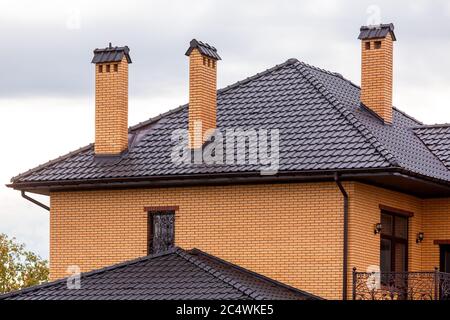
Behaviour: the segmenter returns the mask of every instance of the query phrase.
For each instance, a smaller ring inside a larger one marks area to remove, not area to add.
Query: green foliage
[[[47,261],[42,259],[37,255],[32,252],[26,250],[24,244],[17,243],[15,238],[10,239],[7,235],[0,233],[0,294],[24,288],[42,283],[48,281],[49,270]]]

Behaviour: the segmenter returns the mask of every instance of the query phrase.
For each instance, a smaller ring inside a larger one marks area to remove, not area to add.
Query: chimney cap
[[[357,39],[364,40],[382,38],[386,37],[388,33],[390,33],[393,41],[397,41],[394,32],[394,26],[391,22],[390,24],[383,24],[366,26],[362,26],[360,29],[360,33]]]
[[[109,46],[103,49],[98,49],[98,48],[93,51],[94,55],[94,56],[91,62],[96,64],[98,63],[117,62],[121,61],[124,55],[126,58],[128,63],[132,63],[132,61],[129,54],[130,49],[126,46],[122,47],[113,47],[111,43],[109,43]]]
[[[190,46],[184,55],[188,56],[190,55],[193,49],[197,48],[200,52],[203,55],[207,56],[216,60],[221,60],[221,58],[217,53],[217,49],[209,44],[198,41],[196,39],[192,39],[190,42]]]

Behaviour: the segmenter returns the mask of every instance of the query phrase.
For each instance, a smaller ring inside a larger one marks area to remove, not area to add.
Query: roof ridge
[[[360,88],[360,86],[359,86],[350,80],[344,77],[341,73],[330,71],[326,69],[321,68],[307,63],[302,61],[297,61],[302,64],[306,67],[320,72],[322,73],[336,77],[347,82],[351,85],[357,88]]]
[[[354,115],[351,111],[343,107],[339,100],[330,92],[326,88],[322,83],[307,70],[304,63],[299,61],[299,63],[295,65],[297,69],[315,88],[318,91],[324,96],[326,100],[341,113],[366,140],[380,153],[390,165],[395,167],[399,166],[398,162],[395,158],[378,140]]]
[[[395,110],[404,116],[417,123],[417,124],[424,125],[422,124],[424,123],[410,115],[394,106],[393,107],[394,111]]]
[[[209,259],[214,260],[228,267],[236,270],[250,275],[253,277],[257,278],[262,281],[267,282],[273,285],[281,286],[286,289],[299,293],[310,296],[310,297],[315,298],[322,299],[322,298],[307,292],[288,285],[250,270],[217,257],[212,255],[197,248],[194,248],[188,251],[191,254],[196,254],[201,255]]]
[[[187,261],[191,263],[212,275],[214,277],[218,279],[231,286],[245,295],[253,299],[260,299],[260,295],[257,295],[255,290],[247,287],[241,284],[241,282],[239,286],[236,285],[237,281],[233,281],[228,277],[221,274],[218,270],[213,267],[208,265],[201,261],[193,255],[181,249],[182,250],[176,250],[176,253]],[[199,251],[201,250],[196,249]]]
[[[178,112],[184,109],[184,108],[188,107],[188,104],[185,104],[169,110],[158,115],[150,118],[146,120],[129,127],[128,131],[131,133],[140,129],[141,128],[153,123],[156,122],[164,117]]]
[[[80,277],[87,277],[98,274],[108,271],[127,266],[140,262],[167,255],[172,254],[176,252],[176,250],[184,250],[178,247],[174,247],[166,251],[137,258],[119,263],[113,265],[90,271],[80,273]],[[27,293],[58,284],[63,283],[67,281],[68,277],[66,277],[57,280],[26,288],[17,290],[4,294],[0,294],[0,300],[7,298],[11,296],[19,295],[23,293]]]
[[[361,87],[345,77],[341,74],[337,72],[333,72],[326,69],[321,68],[304,62],[300,61],[298,62],[309,68],[323,73],[329,75],[333,76],[345,81],[356,88],[361,89]],[[420,124],[424,124],[421,121],[408,114],[405,112],[394,106],[393,105],[393,109],[400,113],[411,120],[412,120]]]
[[[435,158],[446,168],[449,170],[450,170],[450,169],[442,159],[430,148],[429,144],[428,144],[421,138],[420,133],[415,130],[415,128],[413,128],[412,131],[413,133],[430,153]],[[435,127],[438,128],[440,127]]]
[[[242,80],[236,82],[227,86],[217,90],[217,93],[222,93],[230,90],[240,86],[270,73],[277,70],[282,68],[288,65],[297,63],[299,61],[295,58],[290,58],[284,62],[276,65],[261,72],[257,73]]]
[[[414,131],[420,129],[424,129],[441,128],[446,128],[450,127],[450,123],[444,123],[440,124],[437,124],[423,125],[412,128],[413,130]]]

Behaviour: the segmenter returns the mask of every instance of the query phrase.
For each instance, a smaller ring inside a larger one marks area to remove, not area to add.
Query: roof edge
[[[175,253],[177,249],[184,250],[178,247],[173,247],[167,251],[138,258],[126,261],[116,264],[102,268],[93,270],[88,272],[81,273],[80,276],[83,277],[87,277],[93,275],[99,274],[103,272],[112,270],[144,261],[155,258]],[[14,291],[4,294],[0,294],[0,300],[13,296],[19,295],[23,293],[27,293],[32,292],[39,289],[48,287],[57,284],[63,283],[67,281],[68,277],[64,278],[34,286]]]

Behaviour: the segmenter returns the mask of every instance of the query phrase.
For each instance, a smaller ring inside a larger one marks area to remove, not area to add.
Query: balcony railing
[[[450,300],[450,273],[439,272],[437,268],[431,272],[358,272],[355,267],[353,270],[353,300]]]

